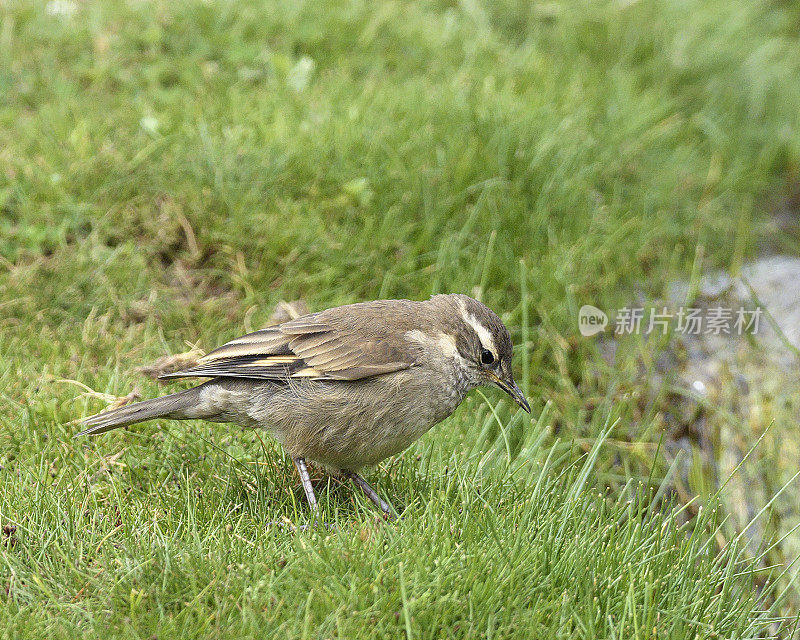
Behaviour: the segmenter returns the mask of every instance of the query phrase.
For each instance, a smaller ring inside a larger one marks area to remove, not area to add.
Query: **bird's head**
[[[473,386],[494,385],[506,392],[523,409],[530,414],[530,406],[524,395],[514,380],[512,370],[512,342],[507,328],[498,316],[484,304],[468,296],[459,294],[433,296],[430,302],[446,312],[447,333],[453,338],[455,350],[454,356],[462,372]]]

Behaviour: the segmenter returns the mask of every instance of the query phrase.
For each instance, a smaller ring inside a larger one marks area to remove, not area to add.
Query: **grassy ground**
[[[4,527],[0,561],[3,636],[237,637],[274,631],[298,637],[746,637],[782,633],[772,618],[789,612],[797,590],[776,570],[759,571],[735,540],[720,547],[713,498],[701,513],[650,499],[668,470],[657,446],[665,427],[657,405],[642,402],[649,369],[636,345],[622,345],[617,367],[605,367],[595,343],[577,334],[576,311],[585,302],[613,309],[639,296],[657,298],[670,280],[715,267],[736,270],[764,238],[765,207],[799,178],[800,13],[792,3],[659,0],[648,2],[199,3],[6,2],[0,5],[0,515]],[[532,421],[494,393],[473,394],[456,414],[406,452],[368,475],[407,515],[398,525],[384,525],[358,496],[321,479],[322,508],[338,529],[293,533],[266,524],[283,518],[302,523],[308,516],[290,466],[274,445],[256,434],[203,423],[156,422],[91,440],[70,440],[74,420],[137,388],[145,398],[162,391],[135,368],[194,343],[204,350],[266,322],[276,301],[305,298],[312,309],[377,297],[423,297],[445,290],[478,295],[503,315],[515,335],[517,373],[534,406]],[[691,491],[713,495],[700,476]]]

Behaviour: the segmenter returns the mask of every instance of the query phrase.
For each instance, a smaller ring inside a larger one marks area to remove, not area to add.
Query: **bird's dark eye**
[[[491,351],[487,349],[483,349],[481,352],[481,363],[485,365],[490,365],[494,362],[495,358]]]

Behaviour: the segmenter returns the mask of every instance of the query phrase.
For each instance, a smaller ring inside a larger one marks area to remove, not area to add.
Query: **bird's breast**
[[[363,466],[374,464],[405,449],[436,424],[451,414],[462,400],[467,389],[451,376],[442,376],[440,372],[416,369],[355,381],[312,381],[279,389],[272,386],[266,388],[267,393],[255,393],[250,413],[255,422],[271,431],[292,456],[301,456],[331,468],[355,470]]]

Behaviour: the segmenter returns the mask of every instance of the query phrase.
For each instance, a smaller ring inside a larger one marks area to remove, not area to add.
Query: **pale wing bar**
[[[202,364],[185,370],[160,376],[163,379],[170,379],[188,377],[235,377],[283,381],[293,378],[317,378],[324,377],[321,373],[311,368],[301,359],[295,356],[288,362],[289,356],[272,356],[255,355],[218,360],[205,365]]]

